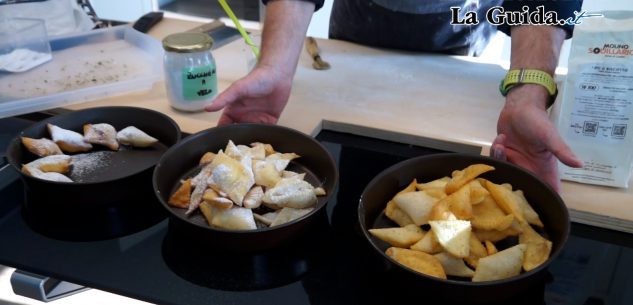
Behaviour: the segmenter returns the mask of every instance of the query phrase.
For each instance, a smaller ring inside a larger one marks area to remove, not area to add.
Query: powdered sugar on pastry
[[[61,128],[57,126],[51,124],[47,124],[48,129],[52,139],[63,151],[72,153],[75,152],[83,152],[88,151],[92,149],[92,145],[84,141],[84,137],[80,134],[76,132],[69,130]]]
[[[46,138],[36,139],[25,137],[21,137],[21,140],[24,146],[31,152],[41,157],[45,157],[51,155],[59,155],[63,153],[59,147],[51,140]]]
[[[44,172],[37,168],[28,165],[24,165],[21,169],[23,173],[36,178],[50,181],[63,182],[73,182],[71,179],[64,175],[56,172]]]
[[[123,129],[117,133],[116,138],[121,144],[130,145],[136,147],[147,147],[159,141],[157,139],[150,136],[144,132],[134,126],[130,126]]]
[[[107,147],[112,150],[118,150],[120,144],[117,142],[116,135],[117,133],[115,129],[112,125],[105,123],[100,123],[98,124],[85,124],[83,127],[84,136],[84,140],[89,143],[103,145]]]
[[[65,173],[70,170],[71,161],[71,157],[67,155],[53,155],[37,159],[25,165],[27,167],[31,168],[35,168],[43,172],[52,172]]]

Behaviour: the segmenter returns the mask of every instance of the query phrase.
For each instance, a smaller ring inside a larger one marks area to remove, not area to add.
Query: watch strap
[[[501,82],[499,88],[502,95],[506,96],[511,89],[522,84],[535,84],[543,86],[548,92],[550,96],[550,100],[547,105],[548,109],[553,103],[558,93],[557,86],[552,76],[548,73],[541,70],[533,69],[514,69],[508,71],[505,78]]]

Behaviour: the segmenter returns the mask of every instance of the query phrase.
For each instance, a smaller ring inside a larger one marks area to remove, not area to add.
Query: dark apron
[[[487,44],[492,35],[496,32],[496,28],[485,21],[485,13],[490,7],[501,4],[503,0],[349,0],[334,0],[330,21],[330,38],[345,40],[371,46],[414,51],[436,52],[450,54],[478,56]],[[466,7],[461,11],[476,11],[480,20],[479,25],[451,25],[451,6]]]

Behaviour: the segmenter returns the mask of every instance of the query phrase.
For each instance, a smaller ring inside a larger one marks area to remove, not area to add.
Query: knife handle
[[[146,33],[155,25],[162,20],[164,12],[150,12],[146,14],[145,14],[134,23],[133,28],[139,31],[139,32]]]

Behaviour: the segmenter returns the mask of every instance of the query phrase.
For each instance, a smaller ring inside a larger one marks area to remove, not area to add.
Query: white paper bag
[[[585,165],[582,169],[574,169],[561,164],[560,170],[562,179],[592,184],[620,187],[628,187],[633,159],[633,11],[607,11],[602,13],[605,17],[595,17],[583,19],[583,23],[575,27],[570,56],[568,73],[565,83],[562,103],[558,103],[553,113],[560,134]]]

